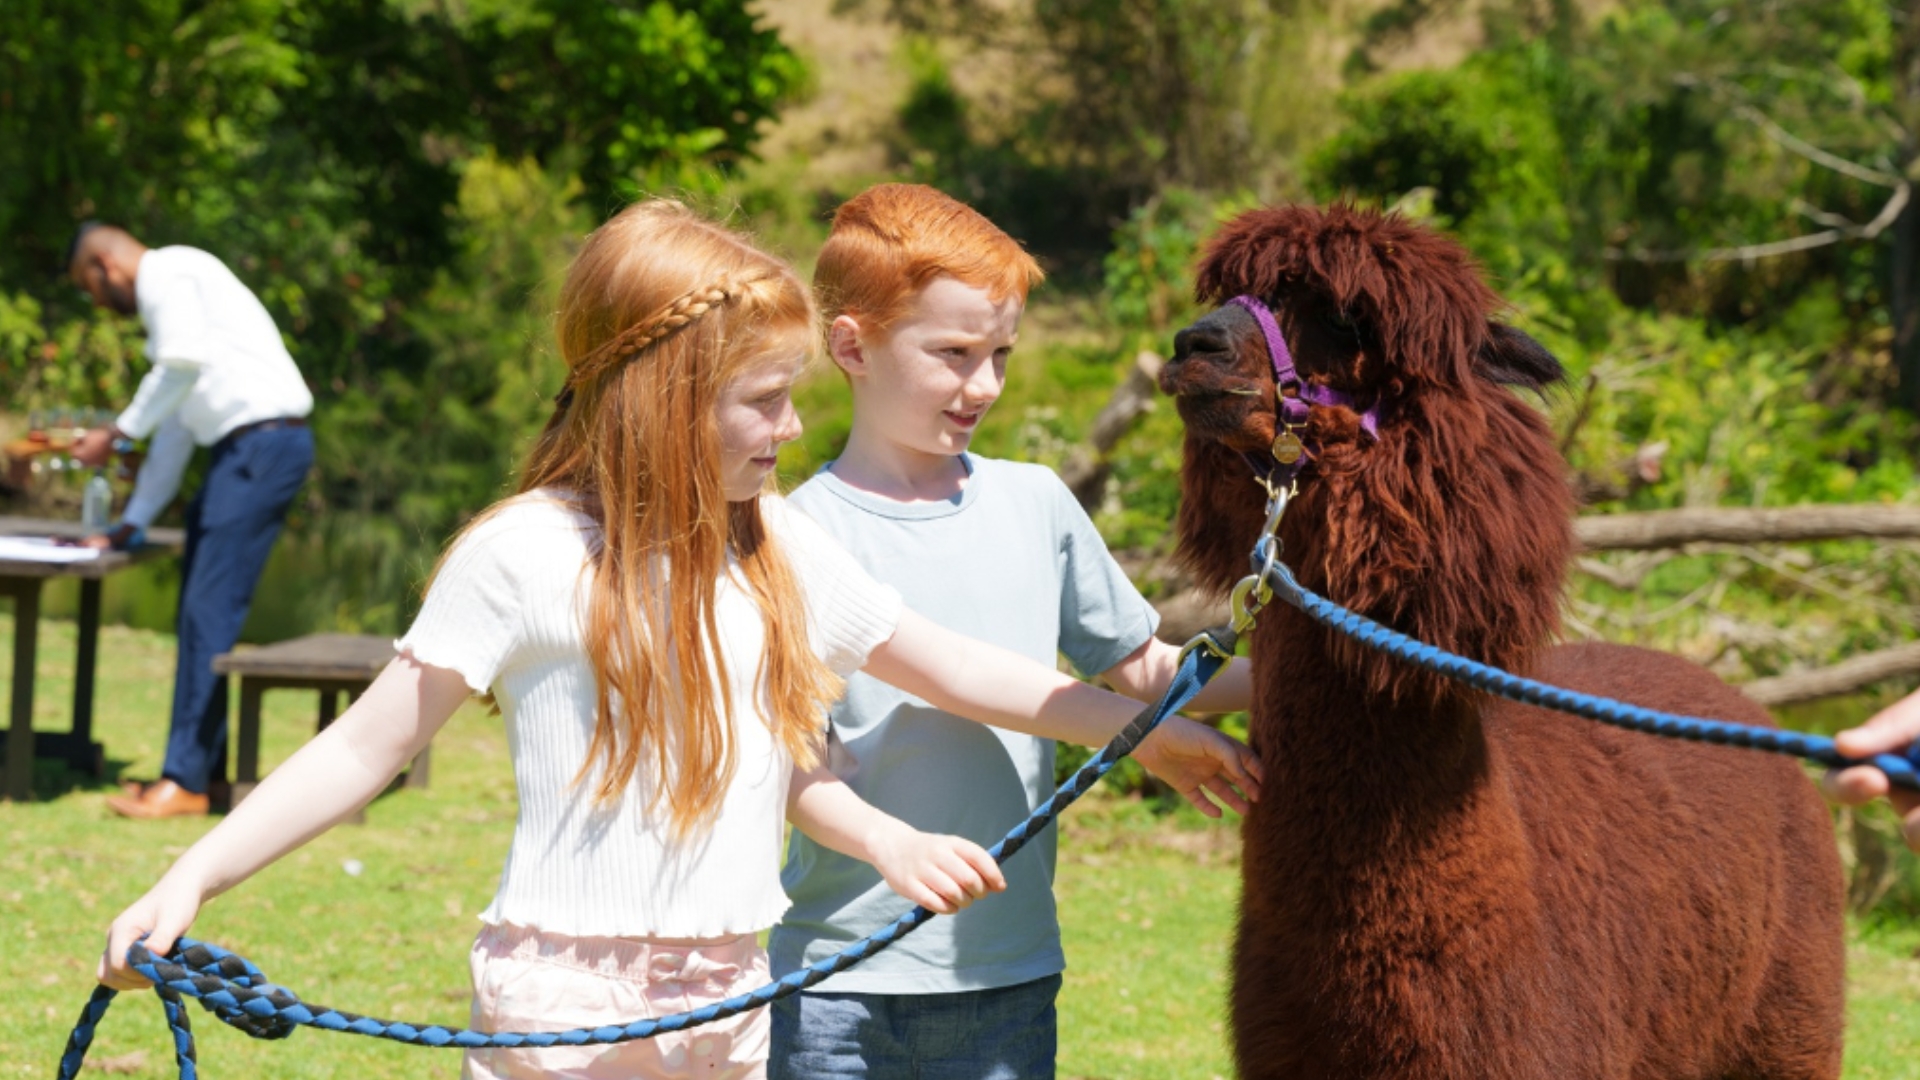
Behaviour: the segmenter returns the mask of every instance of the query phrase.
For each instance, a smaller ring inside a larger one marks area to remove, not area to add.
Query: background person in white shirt
[[[93,544],[131,547],[174,498],[197,445],[212,448],[205,480],[186,510],[187,538],[177,619],[178,651],[170,730],[161,779],[107,800],[123,816],[148,818],[207,813],[210,782],[224,767],[228,724],[226,682],[209,667],[214,657],[232,648],[246,619],[254,590],[290,506],[313,463],[314,446],[305,422],[314,402],[268,311],[217,257],[185,245],[150,249],[119,227],[86,222],[69,248],[68,273],[98,306],[142,319],[152,368],[114,424],[91,431],[77,441],[72,455],[87,466],[103,465],[117,440],[151,438],[149,451],[119,524]]]

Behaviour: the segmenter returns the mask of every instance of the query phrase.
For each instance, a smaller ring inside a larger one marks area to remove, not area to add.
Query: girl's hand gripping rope
[[[199,888],[183,880],[177,868],[118,916],[110,926],[105,949],[97,966],[96,977],[101,984],[115,990],[143,990],[151,985],[150,980],[129,965],[128,950],[134,942],[143,940],[154,956],[164,956],[171,952],[177,939],[190,928],[201,904],[203,893]]]

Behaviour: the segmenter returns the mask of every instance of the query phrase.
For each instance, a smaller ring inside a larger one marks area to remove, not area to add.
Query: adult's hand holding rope
[[[1920,746],[1920,692],[1915,692],[1878,713],[1858,728],[1838,733],[1834,740],[1836,749],[1850,758],[1869,759],[1881,755],[1905,752],[1911,759],[1914,746]],[[1825,776],[1823,786],[1830,798],[1847,805],[1861,805],[1883,796],[1889,799],[1902,818],[1904,840],[1910,848],[1920,853],[1920,794],[1893,785],[1885,772],[1875,766],[1855,766],[1830,770]]]

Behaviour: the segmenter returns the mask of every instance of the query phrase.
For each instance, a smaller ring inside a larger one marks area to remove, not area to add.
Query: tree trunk
[[[1893,226],[1893,247],[1890,271],[1890,312],[1893,331],[1892,356],[1899,379],[1901,403],[1920,414],[1920,204],[1920,199],[1910,200]],[[1920,188],[1920,0],[1907,0],[1904,23],[1894,48],[1893,65],[1894,110],[1906,132],[1899,149],[1901,169],[1909,182]]]
[[[1157,377],[1165,361],[1154,352],[1143,350],[1138,354],[1126,380],[1115,392],[1096,418],[1083,445],[1074,449],[1060,471],[1062,479],[1088,514],[1095,512],[1103,501],[1111,469],[1110,455],[1119,442],[1153,406],[1157,391]]]
[[[1901,403],[1914,413],[1920,413],[1920,281],[1915,280],[1920,271],[1920,199],[1910,199],[1892,227],[1893,239],[1890,298],[1893,335],[1891,350],[1899,381]],[[1920,188],[1920,158],[1915,157],[1911,136],[1902,151],[1908,163],[1906,172],[1911,182]]]

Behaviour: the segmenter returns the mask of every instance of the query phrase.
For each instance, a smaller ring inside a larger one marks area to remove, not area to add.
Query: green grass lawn
[[[370,809],[367,825],[337,828],[207,908],[193,933],[242,952],[310,1001],[395,1019],[461,1024],[467,1012],[466,952],[509,840],[514,806],[504,740],[497,721],[469,707],[437,739],[432,787],[385,796]],[[1061,1007],[1061,1076],[1097,1080],[1204,1080],[1231,1075],[1223,1031],[1224,970],[1237,884],[1235,834],[1189,813],[1159,819],[1139,804],[1094,794],[1066,814],[1058,885],[1070,966]],[[46,766],[38,776],[41,800],[29,805],[0,804],[8,867],[0,877],[0,932],[10,971],[0,982],[0,1078],[49,1076],[88,992],[105,925],[207,827],[207,821],[120,822],[102,804],[105,789]],[[1847,1077],[1864,1079],[1920,1077],[1920,927],[1855,931],[1850,945],[1851,1027]],[[455,1076],[458,1054],[304,1030],[287,1042],[255,1043],[195,1010],[205,1076],[279,1078]],[[171,680],[171,638],[109,627],[103,631],[98,726],[112,760],[130,775],[150,776],[159,766]],[[123,995],[102,1026],[84,1075],[174,1076],[170,1045],[157,1003],[146,995]],[[36,710],[42,727],[64,728],[70,693],[72,626],[45,623]],[[312,695],[283,691],[268,696],[262,758],[280,761],[311,731]]]

